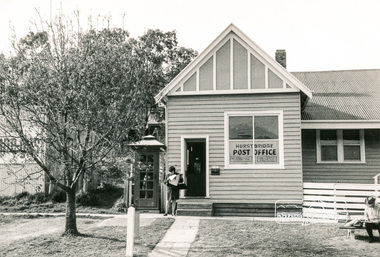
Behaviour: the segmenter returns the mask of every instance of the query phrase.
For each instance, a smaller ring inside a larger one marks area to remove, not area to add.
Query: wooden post
[[[128,208],[128,214],[127,229],[126,248],[126,257],[133,257],[134,240],[135,228],[135,217],[136,213],[135,212],[135,208],[132,206]]]
[[[124,203],[127,208],[128,206],[128,181],[126,178],[124,182],[123,198],[123,205]]]
[[[336,184],[334,182],[333,186],[334,194],[334,216],[335,218],[338,214],[337,209],[337,204],[336,200],[337,196]]]
[[[348,234],[351,239],[355,239],[355,229],[348,229]]]
[[[128,206],[132,206],[133,202],[132,204],[132,181],[130,181],[132,180],[128,181]]]
[[[378,196],[378,186],[377,188],[378,182],[378,178],[380,175],[380,174],[378,174],[372,178],[374,178],[374,184],[376,185],[375,192],[376,194],[376,198],[380,198]]]
[[[124,203],[126,206],[126,208],[130,207],[132,204],[131,200],[132,198],[132,191],[131,193],[132,186],[133,174],[133,170],[132,163],[130,159],[127,159],[126,163],[127,163],[126,173],[125,175],[124,194]]]

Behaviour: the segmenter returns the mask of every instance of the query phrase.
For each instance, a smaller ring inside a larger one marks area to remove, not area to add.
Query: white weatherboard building
[[[276,51],[276,61],[266,53],[240,30],[232,24],[225,29],[209,46],[156,96],[156,100],[166,107],[166,130],[167,166],[176,166],[183,174],[189,189],[183,191],[178,212],[215,215],[274,216],[276,201],[295,201],[317,207],[316,198],[329,205],[335,212],[339,211],[339,199],[357,211],[361,211],[361,202],[366,194],[378,194],[374,178],[380,171],[380,70],[327,71],[323,72],[297,72],[291,73],[286,70],[286,54],[284,50]],[[336,195],[336,183],[346,186]],[[352,192],[362,185],[366,189],[360,193]]]

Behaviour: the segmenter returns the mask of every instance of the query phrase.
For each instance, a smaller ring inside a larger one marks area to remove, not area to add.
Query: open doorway
[[[185,165],[185,178],[188,188],[185,192],[185,197],[207,197],[207,171],[206,167],[207,163],[206,156],[206,138],[197,139],[191,138],[192,139],[187,138],[185,141],[186,148]]]

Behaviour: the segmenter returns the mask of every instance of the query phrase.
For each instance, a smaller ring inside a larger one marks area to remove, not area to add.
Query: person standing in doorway
[[[166,207],[164,216],[168,216],[169,209],[171,206],[171,211],[173,216],[177,215],[176,214],[176,200],[179,199],[179,193],[178,184],[182,182],[183,180],[182,176],[177,172],[174,166],[170,166],[169,170],[164,183],[167,185],[167,196]]]
[[[380,236],[380,206],[376,201],[376,199],[372,196],[368,196],[365,200],[365,210],[364,217],[365,219],[364,224],[366,229],[369,236],[369,241],[370,243],[374,242],[373,232],[372,231],[373,229],[377,229]]]

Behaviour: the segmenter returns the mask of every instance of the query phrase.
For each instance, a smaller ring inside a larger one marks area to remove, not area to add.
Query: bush
[[[15,195],[14,197],[6,196],[4,196],[0,197],[0,204],[8,205],[12,206],[23,205],[29,205],[33,203],[38,204],[44,203],[47,202],[48,198],[46,197],[44,193],[40,192],[33,194],[27,193],[29,192],[24,191]]]
[[[51,194],[50,198],[53,203],[61,203],[66,201],[66,193],[62,190],[57,190],[55,191]]]
[[[48,200],[45,194],[45,193],[40,192],[29,196],[29,198],[28,198],[30,202],[37,203],[37,204],[44,203]]]
[[[16,193],[15,199],[19,201],[24,198],[28,198],[30,197],[30,193],[25,191],[22,192],[17,194]]]
[[[7,202],[12,198],[9,196],[0,196],[0,204],[2,204]]]
[[[81,192],[77,194],[76,198],[76,202],[78,205],[85,206],[98,206],[100,202],[98,197],[97,196],[94,191],[90,192]]]
[[[120,191],[120,187],[117,186],[112,184],[106,183],[101,183],[97,190],[95,191],[109,193],[109,194],[113,194],[119,191]]]
[[[120,203],[116,205],[116,208],[118,212],[127,213],[127,209],[128,209],[126,204],[124,203]]]
[[[104,169],[98,170],[101,180],[108,184],[110,183],[121,182],[122,182],[125,175],[123,171],[117,167],[113,166],[109,167],[107,167]]]

